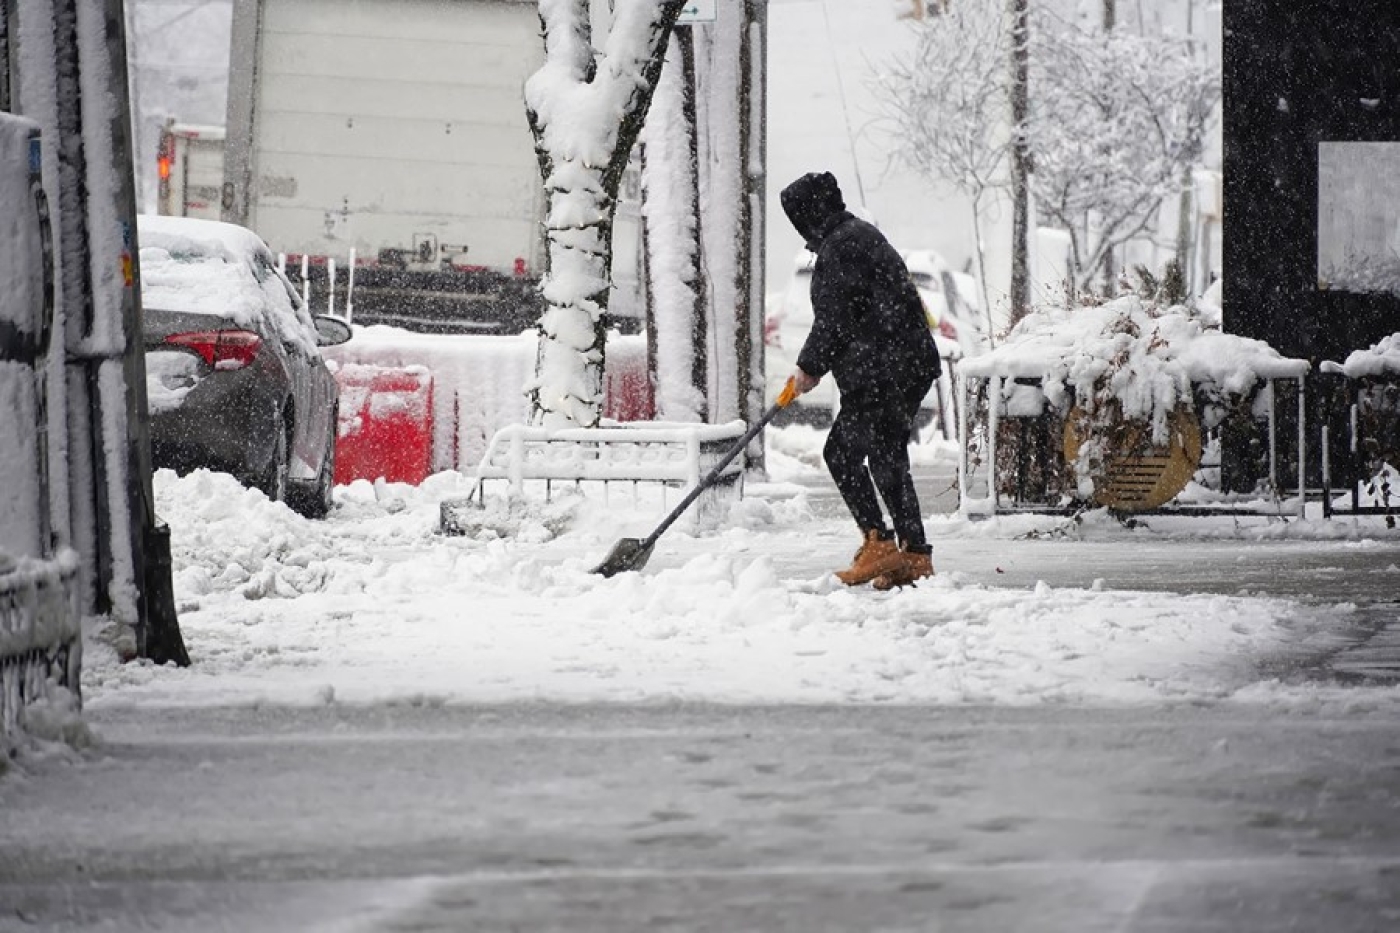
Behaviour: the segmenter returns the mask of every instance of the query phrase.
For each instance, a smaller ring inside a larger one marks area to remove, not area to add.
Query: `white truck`
[[[175,122],[171,120],[161,130],[157,157],[158,187],[157,212],[162,215],[181,216],[218,220],[221,215],[220,199],[224,173],[223,158],[225,134],[224,127]]]
[[[537,288],[544,255],[542,216],[544,200],[523,101],[523,83],[543,60],[537,0],[234,0],[224,173],[221,194],[221,219],[247,226],[288,259],[287,272],[296,281],[305,260],[314,306],[319,310],[345,289],[348,264],[353,263],[353,320],[442,333],[517,333],[537,322],[543,306]]]

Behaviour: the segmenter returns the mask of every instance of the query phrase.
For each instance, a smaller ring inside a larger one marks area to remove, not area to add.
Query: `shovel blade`
[[[480,516],[484,509],[482,504],[472,496],[447,499],[440,501],[438,533],[449,536],[461,536],[470,534],[473,524],[480,524]]]
[[[644,567],[653,550],[654,542],[648,543],[644,539],[632,538],[619,539],[607,556],[592,572],[609,578],[619,573],[640,570]]]

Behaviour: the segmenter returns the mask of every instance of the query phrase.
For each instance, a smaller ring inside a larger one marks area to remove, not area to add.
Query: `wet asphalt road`
[[[934,546],[940,570],[993,586],[1028,587],[1049,576],[1052,585],[1280,595],[1361,606],[1328,639],[1301,646],[1258,674],[1343,691],[1341,700],[1289,708],[1222,703],[1111,710],[1055,706],[1026,709],[910,707],[558,706],[164,710],[107,708],[89,714],[97,742],[83,753],[30,760],[0,780],[0,931],[187,931],[1060,931],[1274,933],[1278,931],[1386,931],[1400,929],[1400,722],[1379,696],[1400,674],[1394,583],[1400,540],[1355,547],[1292,541],[1123,542],[1043,539],[1023,564],[1001,542],[973,537]],[[828,536],[788,562],[799,575],[849,556],[849,542]],[[687,559],[681,542],[656,562]],[[840,509],[827,492],[817,509]]]
[[[1400,928],[1400,730],[1389,716],[1358,710],[1341,716],[1220,707],[1114,711],[1077,709],[768,708],[666,707],[428,708],[103,712],[92,717],[103,741],[80,762],[50,760],[0,784],[0,930],[731,931],[1380,931]]]

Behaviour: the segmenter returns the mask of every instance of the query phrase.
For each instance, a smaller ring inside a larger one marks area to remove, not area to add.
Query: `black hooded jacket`
[[[810,286],[814,323],[798,357],[798,366],[813,378],[833,374],[845,405],[868,403],[878,405],[901,396],[908,387],[930,382],[940,374],[941,364],[920,298],[903,260],[878,229],[847,211],[835,178],[826,172],[806,174],[780,192],[782,208],[816,259]]]

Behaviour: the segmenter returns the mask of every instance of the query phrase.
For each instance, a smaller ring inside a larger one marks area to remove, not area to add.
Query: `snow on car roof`
[[[160,247],[172,253],[223,256],[226,261],[250,260],[260,255],[270,259],[270,250],[256,234],[241,226],[212,220],[144,214],[138,217],[138,229],[142,246]]]
[[[316,345],[314,325],[306,311],[295,308],[286,287],[273,270],[273,256],[264,242],[255,233],[237,225],[192,218],[145,215],[138,216],[142,305],[155,309],[213,315],[233,321],[237,326],[253,328],[269,309],[273,325],[285,337],[314,352]]]
[[[949,269],[948,263],[937,251],[926,249],[908,249],[899,251],[911,273],[921,272],[936,276]]]

